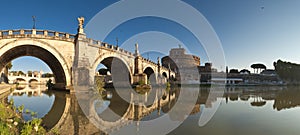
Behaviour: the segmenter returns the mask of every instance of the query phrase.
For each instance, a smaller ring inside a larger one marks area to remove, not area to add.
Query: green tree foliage
[[[50,73],[46,73],[41,76],[48,78],[51,77],[54,77],[54,75]]]
[[[32,71],[28,71],[27,74],[30,76],[32,76],[33,72]]]
[[[247,73],[250,74],[250,71],[246,69],[244,69],[239,72],[243,73]]]
[[[280,76],[280,78],[289,83],[300,83],[300,65],[298,64],[293,63],[289,62],[285,62],[281,60],[277,60],[279,61],[273,63],[273,64],[275,68],[276,73]]]
[[[104,89],[103,88],[105,84],[104,79],[103,77],[95,77],[95,88],[98,92],[102,93],[102,92]]]
[[[22,71],[18,71],[17,74],[20,75],[24,75],[26,74]]]
[[[258,70],[262,70],[261,69],[265,70],[266,68],[267,67],[263,64],[259,63],[255,64],[252,64],[251,67],[252,68],[255,70],[256,68],[258,74]]]
[[[9,62],[6,66],[7,69],[9,70],[13,67],[12,62]]]
[[[238,69],[232,69],[228,72],[231,73],[239,73]]]
[[[10,74],[11,72],[14,76],[25,75],[25,73],[21,71],[10,71]]]
[[[22,114],[24,107],[23,105],[19,107],[18,108],[18,112],[16,112],[13,100],[11,100],[7,103],[3,102],[0,101],[0,135],[42,135],[46,134],[46,130],[41,126],[42,122],[42,119],[34,118],[30,121],[27,121],[27,122],[22,119]]]
[[[8,74],[8,69],[9,71],[12,67],[13,66],[11,62],[9,62],[9,63],[5,65],[5,69],[4,72],[7,76]]]

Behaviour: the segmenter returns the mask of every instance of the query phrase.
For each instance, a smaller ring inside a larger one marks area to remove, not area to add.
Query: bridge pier
[[[133,79],[133,84],[138,84],[143,83],[147,84],[148,83],[148,79],[146,74],[144,72],[143,74],[143,69],[141,64],[142,62],[142,58],[143,57],[139,56],[137,48],[137,43],[136,46],[136,52],[135,50],[136,54],[135,53],[136,57],[134,60],[135,64],[135,67]]]
[[[90,58],[88,52],[87,47],[89,44],[89,43],[84,32],[82,28],[78,28],[78,32],[75,47],[75,55],[73,67],[72,73],[73,71],[73,85],[78,86],[90,86],[94,84],[93,75],[90,75],[95,72],[93,71],[91,71],[90,64]]]

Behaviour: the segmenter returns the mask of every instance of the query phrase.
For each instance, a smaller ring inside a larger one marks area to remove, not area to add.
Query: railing
[[[0,37],[4,38],[3,37],[13,36],[30,37],[28,36],[35,37],[46,37],[44,38],[51,37],[63,39],[75,39],[76,35],[72,34],[65,33],[61,32],[46,30],[27,29],[21,29],[19,30],[4,30],[0,31]]]
[[[142,58],[141,56],[142,60],[154,65],[156,65],[158,64],[154,62],[149,59],[147,59],[143,57]]]
[[[89,40],[89,44],[98,46],[104,48],[115,51],[119,51],[118,52],[132,56],[134,56],[134,54],[117,46],[112,45],[107,43],[96,40],[91,39],[87,39]]]
[[[142,60],[149,63],[150,64],[157,66],[157,63],[154,62],[150,60],[143,57],[141,57]],[[171,70],[167,67],[165,67],[161,65],[161,68],[160,66],[161,70],[167,71]],[[172,70],[171,72],[173,72]]]
[[[46,30],[28,29],[20,29],[18,30],[1,30],[0,33],[0,38],[17,37],[28,37],[47,38],[53,38],[57,39],[74,41],[76,37],[76,35],[74,34],[70,34],[61,32]],[[130,56],[134,56],[134,54],[130,52],[116,46],[110,44],[95,40],[91,39],[88,39],[91,45],[97,45],[101,47],[116,51],[118,51],[124,54],[126,54]]]

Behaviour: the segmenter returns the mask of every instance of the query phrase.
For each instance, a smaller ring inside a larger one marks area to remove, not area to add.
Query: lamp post
[[[35,18],[37,17],[33,16],[32,15],[33,23],[33,29],[36,29],[36,19]]]

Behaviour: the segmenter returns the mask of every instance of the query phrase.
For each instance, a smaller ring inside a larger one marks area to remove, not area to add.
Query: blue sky
[[[204,15],[216,32],[222,44],[224,51],[227,65],[231,68],[236,68],[241,69],[246,68],[250,69],[250,65],[257,62],[264,63],[269,68],[273,68],[272,63],[279,59],[293,62],[300,63],[300,59],[298,51],[300,48],[300,0],[294,0],[284,1],[282,0],[183,0],[192,6]],[[117,1],[115,0],[93,0],[85,1],[77,0],[67,1],[55,0],[47,1],[29,0],[23,1],[19,0],[15,1],[3,0],[1,3],[1,9],[3,13],[1,17],[0,29],[9,29],[32,28],[32,20],[31,16],[36,16],[37,24],[37,29],[46,29],[72,33],[76,33],[77,27],[77,16],[84,16],[87,22],[101,10]],[[193,48],[190,52],[201,57],[201,63],[209,61],[206,56],[205,51],[201,48],[201,44],[188,30],[176,23],[165,19],[152,17],[144,17],[131,20],[117,27],[104,41],[115,45],[117,36],[119,40],[119,44],[125,43],[132,44],[137,41],[140,45],[140,49],[143,49],[143,45],[148,43],[141,41],[143,37],[138,36],[131,38],[136,34],[144,32],[146,36],[151,34],[145,32],[154,31],[159,31],[171,35],[178,40],[168,41],[157,41],[154,43],[172,44],[177,47],[180,42]],[[13,70],[42,70],[48,72],[49,70],[45,64],[35,59],[27,57],[13,61]],[[167,34],[162,34],[165,39],[169,39]],[[124,48],[133,51],[133,48],[124,46]],[[33,65],[32,61],[35,61]],[[167,54],[167,52],[162,53]]]

